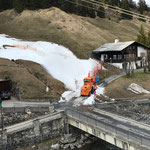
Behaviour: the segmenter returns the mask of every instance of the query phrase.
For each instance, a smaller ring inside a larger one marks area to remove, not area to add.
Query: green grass
[[[150,91],[150,72],[145,73],[143,72],[137,72],[133,74],[129,77],[126,76],[126,75],[116,80],[106,87],[106,95],[110,96],[109,97],[117,99],[122,98],[129,98],[127,99],[134,98],[146,98],[150,97],[150,94],[139,94],[139,95],[134,93],[127,90],[128,86],[132,83],[135,83],[141,86],[145,89]]]
[[[135,80],[145,81],[145,82],[150,79],[150,72],[145,72],[147,73],[141,72],[136,72],[132,74],[130,75],[132,76],[125,76],[127,75],[123,76],[126,78],[137,79]]]

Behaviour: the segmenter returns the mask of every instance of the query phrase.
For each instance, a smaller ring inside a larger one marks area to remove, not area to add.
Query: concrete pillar
[[[37,119],[33,121],[33,124],[35,136],[40,136],[40,123],[38,119]]]

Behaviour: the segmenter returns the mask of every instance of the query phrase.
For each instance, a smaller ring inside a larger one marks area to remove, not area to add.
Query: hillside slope
[[[150,91],[150,87],[148,83],[150,82],[150,72],[145,73],[141,72],[134,73],[131,77],[128,77],[124,76],[116,80],[110,84],[106,87],[106,95],[110,97],[110,98],[121,99],[127,98],[128,99],[149,98],[150,96],[150,94],[136,94],[128,90],[127,89],[131,83],[135,83],[141,86],[145,89],[149,91]]]
[[[87,58],[89,52],[95,49],[101,45],[107,42],[113,42],[115,38],[119,38],[122,41],[135,40],[140,26],[142,23],[145,28],[147,32],[150,27],[150,24],[143,23],[137,20],[136,21],[122,20],[120,22],[116,22],[106,19],[98,18],[94,19],[87,17],[83,17],[71,14],[66,13],[57,8],[53,8],[41,10],[34,11],[24,10],[21,14],[17,14],[14,10],[8,10],[0,13],[0,34],[3,33],[7,34],[13,37],[18,38],[25,40],[30,40],[35,41],[39,40],[44,41],[48,41],[56,43],[64,46],[68,48],[74,52],[79,58]]]
[[[64,91],[65,91],[64,84],[50,76],[44,68],[40,65],[36,63],[28,61],[19,60],[15,61],[11,61],[7,59],[2,59],[1,57],[0,62],[0,79],[8,78],[10,79],[23,91],[22,98],[59,98]],[[46,93],[46,86],[50,87],[49,88],[49,91],[50,92]],[[59,88],[59,92],[58,90]]]

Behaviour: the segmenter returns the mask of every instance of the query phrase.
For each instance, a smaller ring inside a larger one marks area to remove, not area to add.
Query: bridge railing
[[[93,128],[93,133],[94,131],[95,133],[94,128],[100,128],[100,129],[105,131],[111,134],[117,135],[117,136],[132,142],[138,145],[143,145],[147,147],[150,147],[150,136],[144,135],[144,131],[143,134],[138,133],[138,129],[136,130],[130,130],[124,126],[122,127],[121,125],[120,127],[115,125],[113,122],[107,120],[107,123],[104,119],[103,121],[103,118],[97,117],[91,114],[84,111],[81,112],[81,111],[70,108],[67,108],[66,111],[67,116],[72,118],[80,122],[82,122],[89,125]]]

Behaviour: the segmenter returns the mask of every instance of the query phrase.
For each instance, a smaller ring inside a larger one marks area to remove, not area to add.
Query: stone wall
[[[61,112],[56,112],[51,114],[40,117],[32,120],[23,122],[24,123],[17,124],[7,127],[2,131],[0,131],[0,150],[5,150],[13,149],[17,147],[24,147],[29,145],[33,145],[40,142],[56,137],[61,135],[64,133],[65,121],[65,116],[63,111],[59,111]]]

